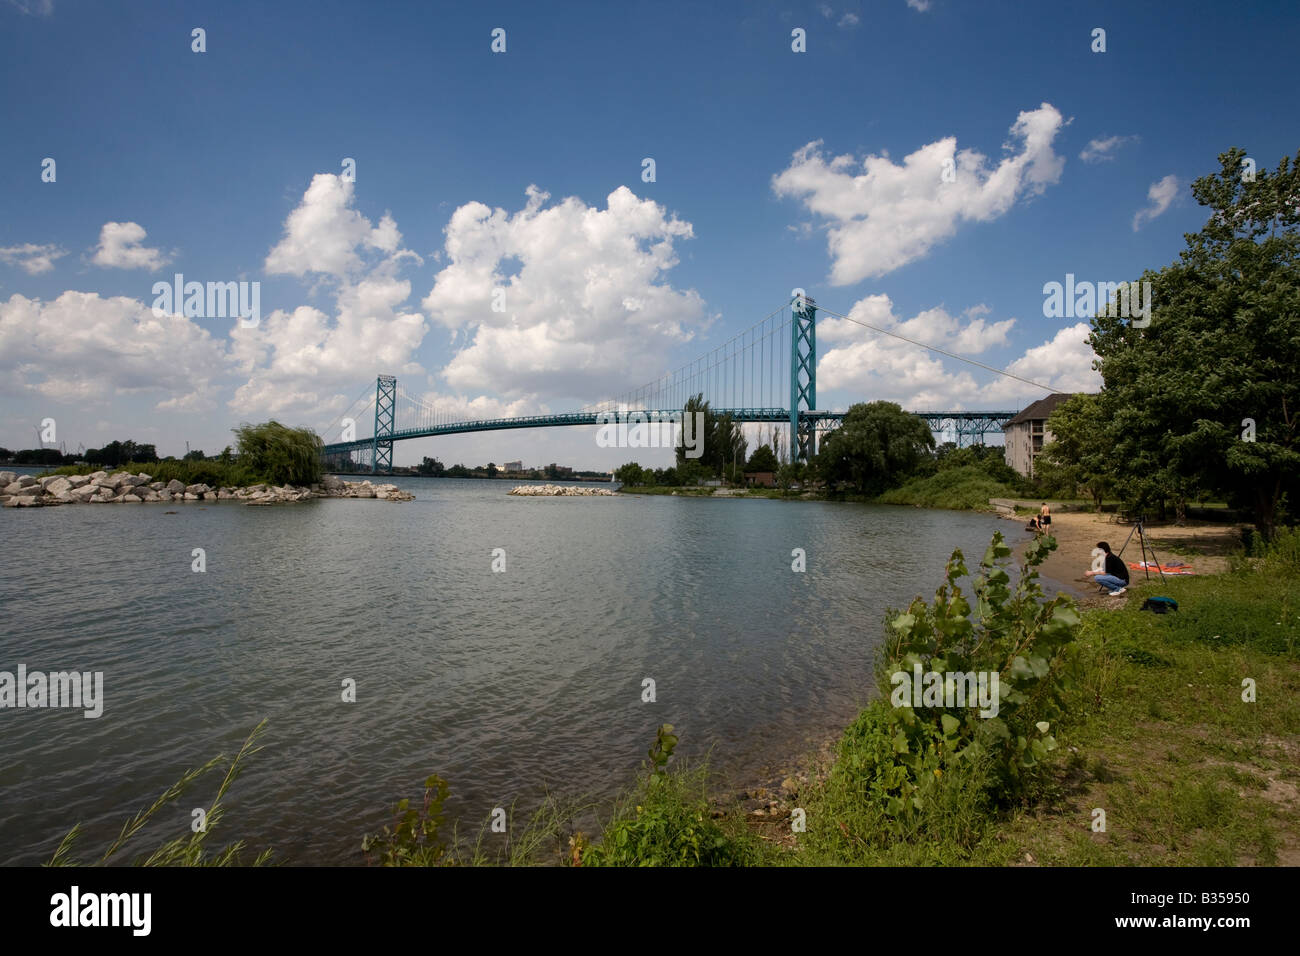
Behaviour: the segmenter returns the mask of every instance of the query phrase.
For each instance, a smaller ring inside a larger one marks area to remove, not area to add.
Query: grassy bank
[[[913,479],[878,496],[878,503],[957,510],[993,511],[993,507],[988,503],[991,498],[1019,498],[1015,489],[990,477],[985,471],[975,466],[964,466],[940,471],[929,477]]]
[[[931,476],[913,479],[874,498],[850,494],[833,495],[822,492],[784,492],[779,489],[749,488],[742,494],[730,494],[726,497],[754,497],[820,500],[843,500],[955,510],[991,511],[996,510],[988,503],[991,498],[1019,497],[1015,489],[991,477],[978,466],[963,466],[943,470]],[[693,487],[620,487],[622,493],[646,495],[712,496],[715,489]]]

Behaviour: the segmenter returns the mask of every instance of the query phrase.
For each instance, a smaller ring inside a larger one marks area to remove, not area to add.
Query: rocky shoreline
[[[526,485],[514,487],[508,494],[514,496],[613,496],[617,493],[612,490],[601,488],[561,486],[549,484],[543,485]]]
[[[280,486],[260,484],[237,488],[213,488],[203,483],[187,485],[175,479],[168,482],[154,481],[150,475],[98,471],[88,475],[57,475],[40,478],[0,471],[0,503],[5,507],[37,507],[84,503],[157,503],[235,501],[248,505],[271,505],[318,498],[370,498],[392,501],[413,501],[414,495],[400,490],[393,484],[372,485],[370,481],[347,482],[330,475],[325,476],[322,482],[306,486]]]

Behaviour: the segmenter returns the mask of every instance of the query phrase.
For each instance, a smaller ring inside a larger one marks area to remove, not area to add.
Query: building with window
[[[1008,421],[1004,427],[1006,463],[1022,475],[1034,477],[1034,461],[1045,445],[1052,441],[1052,436],[1046,427],[1047,419],[1058,406],[1072,397],[1072,393],[1055,393],[1043,399],[1034,402]]]

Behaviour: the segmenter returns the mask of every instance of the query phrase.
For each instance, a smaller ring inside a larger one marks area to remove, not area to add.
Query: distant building
[[[512,462],[505,462],[503,466],[504,471],[510,473],[523,471],[522,461],[514,461]]]
[[[772,488],[776,487],[775,473],[768,471],[759,471],[755,472],[747,472],[743,473],[746,484],[751,487],[761,487]]]
[[[1055,393],[1029,405],[1004,425],[1005,445],[1005,460],[1008,466],[1028,477],[1034,477],[1034,462],[1046,444],[1052,441],[1052,435],[1046,428],[1046,421],[1059,405],[1074,396],[1069,393]]]

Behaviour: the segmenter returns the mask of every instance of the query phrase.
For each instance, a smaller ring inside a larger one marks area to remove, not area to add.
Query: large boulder
[[[331,493],[342,491],[345,485],[344,481],[333,475],[324,475],[322,483],[325,490]]]
[[[166,483],[165,488],[167,491],[173,494],[184,493],[185,489],[185,485],[178,480],[173,479]]]
[[[3,494],[11,496],[17,494],[23,487],[19,482],[15,480],[2,488]]]
[[[84,486],[90,484],[91,480],[89,476],[85,475],[72,475],[68,477],[68,481],[73,488],[79,488]]]
[[[185,487],[186,494],[202,495],[211,490],[207,484],[197,483]]]
[[[51,494],[57,497],[66,494],[74,487],[67,477],[63,476],[58,476],[44,486],[47,493]]]
[[[98,490],[95,486],[88,484],[83,484],[82,486],[71,489],[68,494],[74,501],[85,502],[89,500],[95,495]]]
[[[134,488],[148,483],[147,476],[124,474],[121,479],[120,487],[127,488]]]
[[[20,488],[26,488],[34,486],[38,484],[38,480],[34,476],[28,475],[19,475],[14,482]]]
[[[0,471],[0,487],[3,487],[14,482],[19,477],[17,473],[5,471]]]
[[[187,491],[184,493],[183,500],[190,501],[201,500],[199,495],[195,493]]]

